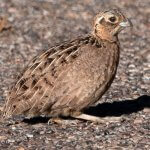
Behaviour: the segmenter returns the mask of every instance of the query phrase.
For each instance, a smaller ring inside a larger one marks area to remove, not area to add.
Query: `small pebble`
[[[13,139],[8,139],[8,143],[14,143],[16,141]]]
[[[41,135],[45,133],[46,132],[42,131],[40,133]]]
[[[29,138],[32,138],[34,136],[31,134],[27,134],[25,135]]]
[[[13,125],[12,130],[16,130],[16,126],[15,128]]]
[[[143,120],[141,119],[135,119],[134,122],[134,124],[139,124],[143,122]]]

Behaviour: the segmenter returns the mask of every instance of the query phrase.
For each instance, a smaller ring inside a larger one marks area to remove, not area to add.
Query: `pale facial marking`
[[[114,41],[115,40],[119,32],[123,30],[126,27],[132,26],[132,25],[129,19],[124,16],[120,11],[113,9],[115,10],[106,11],[98,14],[96,17],[94,29],[95,35],[103,39],[106,39],[110,41]]]

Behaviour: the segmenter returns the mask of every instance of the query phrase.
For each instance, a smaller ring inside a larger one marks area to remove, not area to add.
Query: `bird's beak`
[[[128,19],[123,20],[125,21],[120,22],[118,26],[111,32],[112,35],[116,35],[117,34],[127,27],[133,27],[132,22]]]
[[[126,19],[126,20],[120,23],[119,25],[124,28],[127,27],[133,27],[133,26],[132,22],[128,19]]]

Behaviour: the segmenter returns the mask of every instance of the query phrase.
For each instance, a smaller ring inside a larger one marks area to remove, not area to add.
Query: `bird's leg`
[[[113,122],[117,122],[121,121],[121,118],[119,117],[108,117],[102,118],[90,115],[82,113],[83,114],[77,115],[73,115],[72,117],[79,119],[81,119],[94,122],[102,123]]]

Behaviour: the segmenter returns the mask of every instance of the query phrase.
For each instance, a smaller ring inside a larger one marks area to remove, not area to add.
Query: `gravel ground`
[[[108,92],[105,94],[96,107],[91,107],[87,112],[87,113],[102,117],[115,116],[122,118],[120,122],[108,122],[99,124],[78,120],[67,119],[71,123],[61,125],[52,123],[49,125],[47,124],[48,118],[43,118],[25,119],[19,118],[14,125],[12,119],[0,124],[0,149],[19,150],[51,150],[56,149],[71,150],[75,149],[80,150],[96,150],[100,149],[113,150],[120,150],[124,149],[133,150],[150,150],[150,74],[150,0],[112,0],[86,0],[82,1],[74,0],[11,0],[0,0],[0,16],[8,19],[8,27],[3,28],[0,33],[0,108],[2,108],[9,89],[13,84],[16,78],[30,59],[42,50],[45,50],[59,42],[73,38],[90,31],[93,17],[98,11],[115,5],[123,9],[126,15],[130,17],[133,23],[134,27],[132,30],[127,30],[121,33],[119,37],[122,48],[120,62],[116,78]]]

